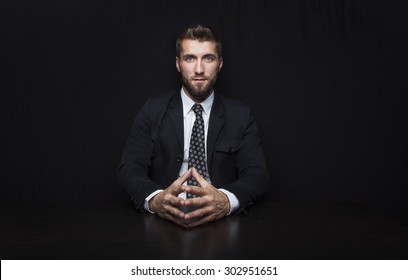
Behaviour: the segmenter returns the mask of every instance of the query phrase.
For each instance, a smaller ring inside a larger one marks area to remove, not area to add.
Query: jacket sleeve
[[[236,213],[240,212],[264,195],[268,189],[269,185],[269,175],[262,147],[260,141],[259,132],[253,116],[247,106],[245,111],[244,111],[242,116],[244,120],[241,128],[243,132],[240,140],[236,147],[229,147],[227,152],[236,153],[235,169],[237,174],[236,178],[233,182],[225,184],[222,187],[235,194],[240,203],[240,206]]]
[[[148,100],[136,117],[129,132],[117,172],[118,181],[124,191],[130,198],[137,210],[144,212],[144,203],[146,197],[155,191],[163,188],[148,177],[149,169],[151,165],[151,160],[153,153],[153,143],[151,119],[149,114],[150,102]]]

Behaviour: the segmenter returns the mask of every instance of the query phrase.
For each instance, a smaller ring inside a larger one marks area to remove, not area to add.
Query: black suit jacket
[[[174,91],[149,99],[138,114],[131,128],[122,156],[118,170],[118,176],[119,182],[138,210],[144,211],[144,202],[146,197],[158,189],[165,189],[178,177],[183,158],[184,142],[183,113],[182,102],[180,92]],[[266,191],[268,186],[268,173],[256,125],[248,107],[241,103],[215,94],[214,102],[209,120],[207,139],[207,159],[208,171],[213,185],[218,188],[223,188],[235,194],[240,203],[240,210],[250,205]]]

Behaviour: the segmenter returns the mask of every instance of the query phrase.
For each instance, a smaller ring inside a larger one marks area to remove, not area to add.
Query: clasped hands
[[[212,221],[218,220],[226,216],[229,212],[230,208],[230,204],[227,196],[205,180],[195,168],[191,168],[176,180],[167,188],[153,197],[149,202],[149,209],[162,218],[166,219],[186,228],[190,228]],[[192,175],[201,186],[186,186],[182,184]],[[197,196],[194,198],[184,199],[177,196],[183,192],[187,192]],[[180,209],[185,206],[193,206],[195,210],[185,213]]]

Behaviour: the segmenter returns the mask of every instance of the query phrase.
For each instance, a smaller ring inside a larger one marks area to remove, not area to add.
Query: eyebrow
[[[205,58],[206,57],[211,57],[216,58],[216,54],[210,53],[206,53],[208,54],[205,54],[201,57]],[[192,54],[186,54],[182,56],[183,59],[191,57],[196,58],[197,58],[197,56]]]
[[[211,57],[216,58],[216,55],[211,53],[210,54],[206,54],[202,57]]]
[[[181,57],[183,58],[187,58],[192,57],[196,58],[196,56],[192,54],[186,54]]]

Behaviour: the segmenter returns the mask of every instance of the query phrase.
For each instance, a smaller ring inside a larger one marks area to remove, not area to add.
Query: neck
[[[212,89],[208,92],[203,92],[199,94],[191,94],[183,85],[183,90],[187,96],[191,99],[196,103],[201,103],[207,99],[213,92],[213,89]]]

